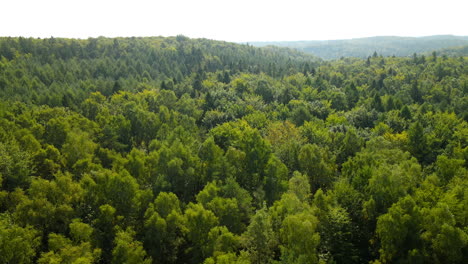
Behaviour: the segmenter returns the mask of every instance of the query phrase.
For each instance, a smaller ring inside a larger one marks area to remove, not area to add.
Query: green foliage
[[[151,258],[148,258],[144,249],[143,248],[142,243],[134,239],[135,233],[132,229],[128,229],[126,230],[117,232],[116,237],[114,242],[115,246],[112,252],[112,263],[119,264],[136,264],[138,263],[149,264],[152,262]]]
[[[334,158],[328,150],[320,147],[316,145],[306,144],[300,150],[298,158],[300,167],[303,173],[307,174],[313,191],[319,188],[327,187],[332,181],[334,175],[335,169],[335,165]]]
[[[311,193],[310,184],[308,179],[306,175],[303,175],[296,171],[295,171],[289,181],[288,190],[288,192],[292,193],[302,202],[306,202],[310,199]]]
[[[273,47],[259,48],[245,45],[178,36],[167,38],[91,38],[86,40],[54,39],[0,38],[0,263],[380,263],[463,263],[468,257],[468,127],[467,122],[468,60],[443,56],[382,57],[379,50],[366,59],[350,58],[324,62],[297,51]]]
[[[61,235],[52,233],[49,234],[48,245],[50,251],[46,253],[42,253],[37,262],[42,264],[43,263],[98,263],[101,252],[101,249],[92,249],[90,236],[78,238],[77,233],[74,233],[73,241]],[[92,228],[82,223],[76,223],[69,225],[73,232],[86,231],[92,231]]]
[[[178,257],[180,248],[184,245],[185,239],[183,235],[186,231],[186,227],[185,220],[182,214],[178,198],[172,193],[165,193],[161,192],[145,212],[144,233],[144,246],[147,250],[148,254],[152,257],[154,261],[172,263],[176,262]]]
[[[76,208],[83,198],[83,190],[79,184],[73,181],[71,174],[57,174],[54,180],[47,180],[39,178],[33,180],[29,189],[29,197],[22,200],[17,204],[14,216],[19,222],[31,225],[45,232],[55,232],[60,233],[65,231],[70,223],[77,215]]]
[[[271,221],[266,208],[262,208],[256,212],[256,214],[252,217],[251,222],[247,229],[246,233],[244,233],[245,237],[245,245],[249,254],[251,263],[271,263],[273,259],[274,250],[278,243],[272,229]]]
[[[16,142],[6,142],[4,143],[0,142],[0,175],[2,175],[2,181],[3,185],[6,190],[12,190],[17,187],[27,188],[31,180],[30,176],[34,172],[34,168],[31,160],[31,156],[27,151],[22,151]]]
[[[229,232],[227,228],[223,226],[219,226],[221,227],[216,227],[211,229],[208,235],[210,242],[208,247],[208,251],[214,256],[216,257],[223,254],[231,252],[235,252],[238,248],[241,242],[239,237]]]
[[[0,214],[0,262],[5,263],[33,263],[33,259],[36,254],[36,251],[40,244],[39,232],[30,226],[22,227],[15,224],[9,219],[8,215]]]
[[[417,261],[418,256],[417,254],[420,241],[418,237],[419,233],[421,220],[421,212],[411,197],[406,196],[393,205],[389,210],[388,213],[383,215],[378,218],[376,232],[379,237],[381,242],[380,255],[380,259],[384,262],[400,261],[405,262],[412,262]]]
[[[285,218],[282,225],[283,226],[280,231],[283,243],[281,250],[282,252],[282,260],[287,263],[318,263],[317,247],[320,241],[320,237],[316,230],[318,222],[317,218],[312,215],[305,213],[295,215],[291,215]]]
[[[185,212],[184,216],[186,220],[187,228],[187,237],[191,244],[190,251],[192,256],[191,261],[193,263],[199,263],[210,255],[208,249],[210,241],[209,235],[210,231],[218,225],[219,221],[213,212],[209,211],[199,204],[189,204],[189,205]]]
[[[417,122],[412,125],[408,131],[409,141],[409,148],[411,153],[421,162],[423,162],[427,163],[427,157],[429,153],[429,148],[427,140],[427,136],[426,133],[424,133],[422,125],[418,122]]]

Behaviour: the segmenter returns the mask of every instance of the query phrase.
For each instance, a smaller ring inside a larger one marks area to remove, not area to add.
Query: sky
[[[235,42],[317,40],[344,39],[377,36],[421,36],[450,34],[468,36],[468,0],[393,0],[389,1],[377,0],[231,0],[132,0],[128,1],[108,0],[0,0],[0,36],[50,37],[84,38],[101,36],[110,37],[151,36],[173,36],[181,34],[193,38],[205,38]]]

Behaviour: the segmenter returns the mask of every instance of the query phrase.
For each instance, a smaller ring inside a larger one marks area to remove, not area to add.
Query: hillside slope
[[[440,49],[441,50],[435,50],[436,54],[449,56],[453,57],[458,56],[467,57],[468,55],[468,45],[464,46]]]
[[[155,87],[164,82],[178,82],[190,76],[225,70],[230,74],[240,72],[259,73],[264,72],[276,77],[281,77],[290,72],[301,71],[313,67],[321,60],[317,58],[292,49],[273,47],[258,48],[252,46],[205,39],[192,39],[182,36],[175,37],[115,38],[66,39],[51,38],[47,39],[19,38],[0,38],[0,56],[4,61],[2,66],[5,73],[0,78],[1,98],[20,98],[37,102],[61,101],[65,97],[84,99],[89,91],[97,90],[108,96],[118,90],[126,90],[135,89],[143,84]],[[21,73],[13,73],[21,67]],[[75,93],[70,94],[70,87]]]
[[[362,38],[343,40],[315,41],[302,41],[280,42],[252,42],[251,44],[258,47],[271,45],[292,48],[309,53],[324,59],[336,59],[342,57],[355,57],[364,58],[370,56],[375,52],[384,56],[398,56],[402,57],[409,56],[415,53],[422,53],[445,48],[468,45],[468,37],[464,37],[445,35],[439,36],[417,37],[399,37],[389,36]]]

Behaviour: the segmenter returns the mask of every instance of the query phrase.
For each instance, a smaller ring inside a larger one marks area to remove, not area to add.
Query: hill
[[[376,52],[380,55],[387,56],[396,56],[403,57],[412,55],[415,53],[423,53],[445,48],[468,45],[468,37],[462,36],[441,35],[439,36],[417,37],[399,37],[389,36],[362,38],[343,40],[315,41],[302,41],[280,42],[252,42],[251,44],[258,47],[270,45],[293,48],[317,56],[324,59],[337,59],[341,57],[353,57],[366,58]]]
[[[29,66],[21,69],[20,75],[0,75],[1,98],[20,98],[42,102],[67,100],[77,96],[83,100],[89,91],[99,91],[106,96],[117,90],[126,90],[133,89],[143,82],[147,85],[158,86],[163,82],[179,82],[192,75],[226,70],[228,75],[240,72],[258,73],[266,72],[274,76],[283,76],[287,73],[313,67],[320,59],[289,48],[267,47],[262,48],[206,39],[190,39],[184,36],[166,38],[160,37],[138,38],[91,38],[86,40],[53,38],[47,39],[19,38],[0,38],[0,54],[13,67]],[[83,89],[83,82],[87,83]]]
[[[468,55],[468,45],[464,46],[462,46],[449,48],[439,49],[441,50],[436,50],[436,54],[449,56],[454,57],[460,56],[465,57],[467,57]]]

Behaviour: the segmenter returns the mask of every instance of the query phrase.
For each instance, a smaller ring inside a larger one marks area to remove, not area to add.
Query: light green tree
[[[126,231],[122,230],[117,232],[114,242],[115,246],[112,251],[112,264],[151,264],[152,262],[151,257],[147,257],[147,255],[143,247],[142,243],[135,239],[136,232],[129,228]]]
[[[305,263],[318,263],[318,255],[317,250],[320,240],[320,234],[316,231],[318,223],[318,219],[310,213],[305,212],[299,214],[287,216],[284,220],[280,231],[281,237],[281,259],[286,263]]]
[[[35,256],[40,245],[40,239],[39,232],[30,226],[25,227],[21,227],[13,223],[11,219],[5,214],[0,214],[0,263],[33,263],[33,259]]]

